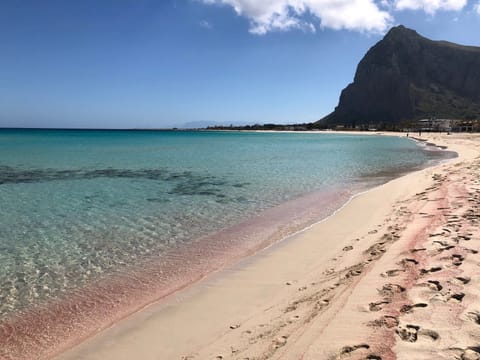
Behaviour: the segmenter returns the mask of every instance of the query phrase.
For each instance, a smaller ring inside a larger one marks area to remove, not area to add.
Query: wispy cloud
[[[474,5],[474,9],[476,12],[476,13],[480,15],[480,0],[478,3]]]
[[[199,23],[199,24],[202,28],[209,29],[209,30],[214,28],[213,27],[213,26],[209,21],[205,20],[201,20]]]
[[[255,0],[201,0],[207,4],[224,4],[232,7],[238,15],[247,17],[250,21],[250,32],[256,34],[264,34],[271,31],[284,31],[294,29],[299,29],[313,31],[315,27],[311,20],[306,20],[304,15],[312,15],[308,18],[318,19],[320,27],[338,30],[343,29],[366,32],[383,32],[391,25],[393,18],[388,12],[380,8],[374,0],[265,0],[261,1]]]
[[[400,10],[423,10],[428,14],[432,15],[441,10],[448,11],[459,11],[463,9],[467,4],[467,0],[395,0],[395,9]]]

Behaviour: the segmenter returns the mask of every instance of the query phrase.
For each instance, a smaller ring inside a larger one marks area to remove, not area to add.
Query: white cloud
[[[467,4],[467,0],[395,0],[395,8],[398,10],[422,10],[429,14],[434,15],[438,10],[455,11],[459,11],[463,9]]]
[[[199,25],[204,28],[207,29],[212,29],[213,27],[213,25],[209,22],[207,20],[203,20],[199,22]]]
[[[249,18],[250,22],[250,32],[256,34],[264,34],[271,31],[284,31],[292,29],[300,29],[315,32],[315,26],[311,21],[305,20],[305,15],[319,21],[321,27],[338,30],[343,29],[366,32],[384,32],[392,23],[393,19],[389,12],[380,9],[375,0],[200,0],[207,4],[223,4],[231,6],[237,14]]]
[[[474,4],[474,9],[477,13],[478,14],[480,15],[480,2],[478,2],[475,6]]]

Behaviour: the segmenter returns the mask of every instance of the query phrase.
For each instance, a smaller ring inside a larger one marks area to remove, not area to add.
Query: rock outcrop
[[[316,123],[317,126],[343,125],[349,127],[368,124],[378,127],[390,128],[418,119],[435,117],[440,118],[471,119],[480,117],[480,48],[460,45],[444,41],[433,41],[421,36],[416,32],[403,26],[398,26],[391,29],[384,38],[371,48],[359,63],[353,82],[342,91],[338,105],[332,113]]]

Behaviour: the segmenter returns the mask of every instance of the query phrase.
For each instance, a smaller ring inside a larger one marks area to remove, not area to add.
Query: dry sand
[[[458,152],[460,156],[450,162],[403,176],[356,197],[333,216],[227,269],[216,273],[194,285],[136,314],[62,355],[60,359],[118,360],[123,359],[434,359],[480,359],[480,195],[480,136],[464,134],[456,135],[423,134],[423,138]]]

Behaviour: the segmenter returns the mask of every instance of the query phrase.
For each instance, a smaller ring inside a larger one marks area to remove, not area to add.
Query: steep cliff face
[[[317,125],[327,125],[338,124],[350,126],[354,125],[373,124],[389,127],[407,121],[429,117],[467,119],[480,117],[480,48],[459,45],[443,41],[432,41],[421,36],[413,30],[400,26],[391,29],[383,39],[370,49],[358,65],[354,81],[342,91],[339,103],[334,112],[318,122]]]

